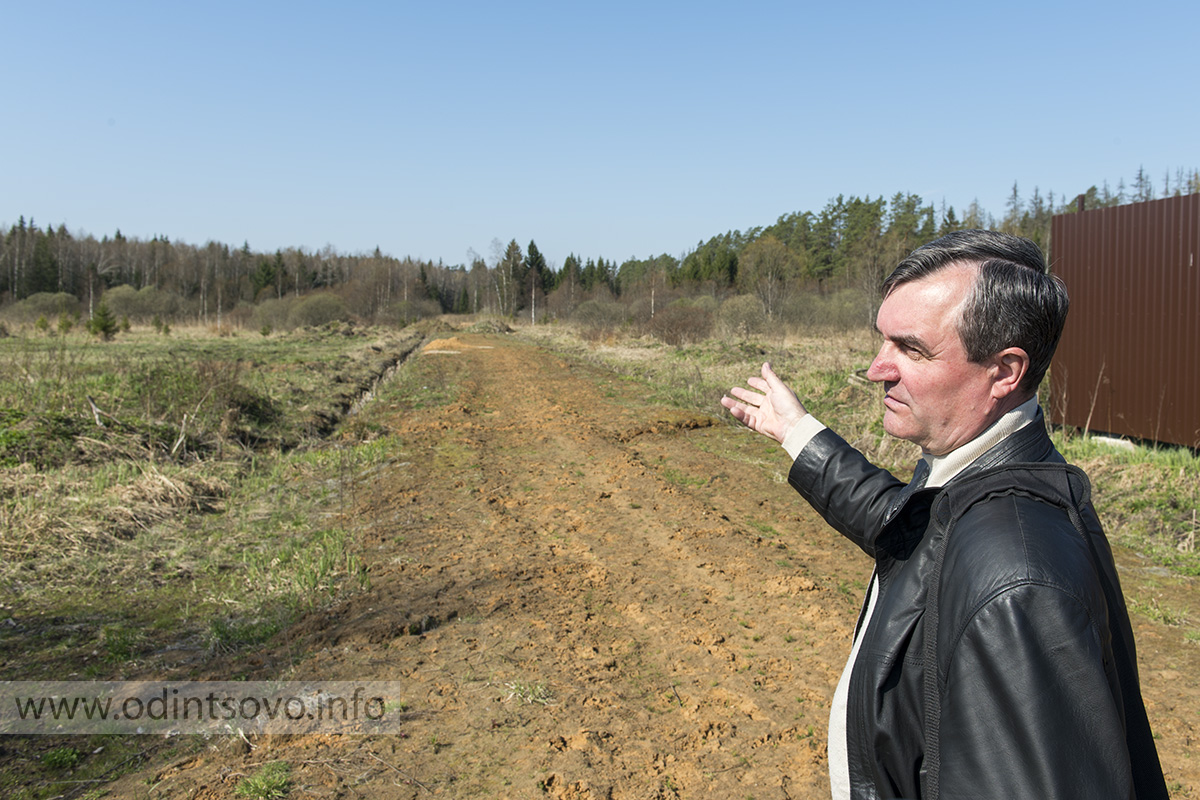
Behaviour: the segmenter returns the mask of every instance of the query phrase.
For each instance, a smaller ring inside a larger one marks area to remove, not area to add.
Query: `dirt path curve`
[[[155,773],[156,796],[231,797],[239,777],[267,760],[289,761],[296,797],[809,798],[828,796],[825,733],[828,702],[849,646],[849,634],[870,566],[863,557],[825,528],[782,481],[783,458],[770,444],[706,417],[648,405],[636,386],[511,339],[460,335],[429,344],[413,368],[446,400],[413,409],[397,407],[387,422],[400,440],[395,462],[358,487],[354,519],[370,569],[372,588],[295,626],[276,650],[260,654],[246,677],[400,680],[410,684],[405,735],[379,738],[304,736],[229,743]]]

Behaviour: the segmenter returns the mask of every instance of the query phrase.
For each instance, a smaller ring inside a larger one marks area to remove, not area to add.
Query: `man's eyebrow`
[[[901,347],[907,349],[912,350],[925,357],[931,357],[931,351],[927,345],[919,337],[908,334],[899,334],[892,336],[884,336],[884,338]],[[876,331],[883,335],[880,331],[876,326]]]

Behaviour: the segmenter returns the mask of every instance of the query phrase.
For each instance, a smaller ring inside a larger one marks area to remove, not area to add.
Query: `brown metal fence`
[[[1052,365],[1049,410],[1054,422],[1148,440],[1200,448],[1200,193],[1186,196],[1053,217],[1051,236],[1051,268],[1065,283],[1072,299],[1064,335]]]

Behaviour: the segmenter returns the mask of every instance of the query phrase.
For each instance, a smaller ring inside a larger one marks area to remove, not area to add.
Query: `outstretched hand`
[[[781,443],[799,420],[808,413],[795,394],[782,381],[771,368],[770,363],[763,363],[761,377],[755,376],[748,379],[748,384],[755,392],[742,387],[733,387],[730,392],[734,397],[723,396],[720,403],[729,410],[733,417],[755,431],[768,436]]]

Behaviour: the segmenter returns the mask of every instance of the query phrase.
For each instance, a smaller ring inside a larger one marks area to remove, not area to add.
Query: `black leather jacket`
[[[1140,695],[1132,633],[1109,547],[1089,499],[1090,488],[1084,473],[1066,465],[1049,440],[1040,411],[1036,420],[994,447],[942,488],[914,490],[872,464],[830,430],[821,431],[802,451],[791,468],[788,481],[839,531],[876,559],[878,598],[851,674],[847,705],[847,745],[853,798],[1166,798],[1166,788]]]

